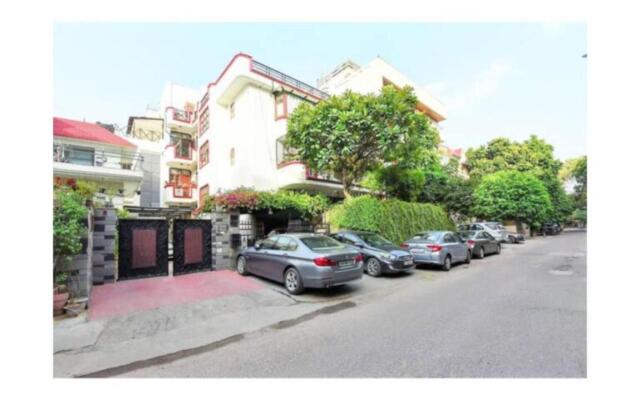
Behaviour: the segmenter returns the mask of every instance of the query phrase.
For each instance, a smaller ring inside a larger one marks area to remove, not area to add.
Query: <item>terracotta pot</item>
[[[69,293],[58,293],[54,292],[53,303],[53,307],[54,315],[61,315],[64,311],[64,307],[69,297]]]

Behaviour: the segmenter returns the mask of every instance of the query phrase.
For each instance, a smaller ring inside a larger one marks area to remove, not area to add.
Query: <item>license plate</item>
[[[338,264],[339,267],[341,268],[345,267],[349,267],[353,265],[353,261],[340,261]]]
[[[404,260],[404,265],[406,266],[414,264],[413,263],[413,261],[411,260],[406,260],[405,262]]]
[[[425,250],[421,248],[413,248],[409,250],[411,251],[409,252],[414,253],[424,253]]]

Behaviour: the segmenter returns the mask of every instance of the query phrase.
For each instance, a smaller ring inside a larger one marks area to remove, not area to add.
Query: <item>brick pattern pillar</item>
[[[101,285],[105,283],[112,283],[115,281],[116,271],[115,249],[116,235],[117,213],[115,208],[102,208],[95,210],[94,217],[93,244],[92,248],[93,252],[92,258],[93,282],[94,285]]]
[[[215,211],[211,213],[212,225],[212,263],[215,270],[228,269],[232,269],[236,266],[231,265],[230,230],[229,226],[230,222],[230,214],[222,211]]]

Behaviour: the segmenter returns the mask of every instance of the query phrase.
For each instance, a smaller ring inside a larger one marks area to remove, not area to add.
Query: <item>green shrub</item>
[[[70,261],[74,255],[79,253],[82,248],[81,240],[86,231],[83,222],[87,215],[87,210],[84,205],[85,198],[78,192],[74,191],[67,187],[55,188],[54,194],[53,225],[53,251],[54,269],[58,269]]]
[[[310,194],[285,190],[281,190],[274,192],[258,191],[248,188],[239,188],[213,196],[205,201],[203,211],[210,212],[215,205],[227,210],[257,211],[268,210],[276,211],[281,210],[295,210],[305,217],[315,217],[320,215],[328,209],[329,205],[329,199],[325,196],[321,194],[312,195]]]
[[[365,230],[378,232],[392,241],[399,244],[419,232],[426,230],[447,230],[455,228],[446,213],[441,207],[432,204],[424,203],[412,203],[394,199],[382,200],[367,195],[355,197],[333,207],[326,215],[332,230],[343,229]]]

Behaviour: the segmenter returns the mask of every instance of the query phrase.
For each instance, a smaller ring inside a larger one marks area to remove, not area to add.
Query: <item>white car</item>
[[[500,242],[505,242],[509,241],[509,235],[502,224],[498,222],[476,222],[474,223],[458,225],[458,231],[470,231],[483,230],[487,232],[496,239]]]

